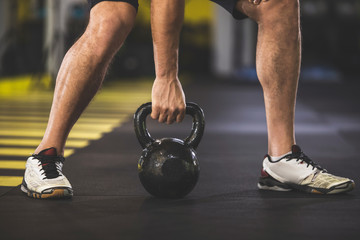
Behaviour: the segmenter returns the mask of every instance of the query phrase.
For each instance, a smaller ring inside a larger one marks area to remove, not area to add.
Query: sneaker
[[[258,189],[281,191],[290,191],[295,189],[310,193],[327,194],[331,194],[348,192],[354,189],[354,181],[347,178],[340,177],[330,174],[324,169],[314,162],[302,152],[299,146],[295,145],[291,147],[293,152],[276,161],[272,161],[270,155],[266,155],[263,163],[263,167],[258,184]]]
[[[26,168],[23,181],[20,189],[30,197],[37,198],[71,198],[73,195],[73,191],[71,185],[67,179],[62,173],[62,167],[65,160],[63,156],[57,156],[57,152],[55,148],[49,148],[42,151],[38,154],[34,154],[27,159]]]

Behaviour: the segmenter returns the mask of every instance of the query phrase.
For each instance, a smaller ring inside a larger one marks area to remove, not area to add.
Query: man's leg
[[[312,193],[330,194],[351,191],[354,187],[354,182],[349,179],[331,175],[305,155],[295,143],[294,130],[294,118],[296,95],[300,68],[301,50],[299,0],[271,0],[255,5],[247,0],[238,0],[236,9],[245,14],[258,23],[258,39],[256,57],[256,66],[258,77],[263,89],[265,104],[268,133],[268,153],[263,162],[263,169],[258,185],[260,189],[265,189],[281,191],[288,191],[294,189]]]
[[[43,139],[35,152],[36,153],[46,148],[53,147],[57,149],[59,154],[63,154],[66,139],[71,129],[83,111],[89,103],[99,88],[103,80],[109,64],[114,55],[119,49],[133,26],[136,14],[135,8],[128,3],[120,2],[101,2],[91,10],[89,23],[85,32],[81,37],[71,48],[67,53],[60,68],[57,78],[53,102],[47,128]]]
[[[237,2],[237,9],[247,15],[258,23],[258,37],[256,57],[256,66],[258,77],[263,88],[265,104],[268,133],[268,153],[273,156],[279,156],[290,151],[293,144],[295,144],[294,129],[294,119],[295,103],[299,73],[301,53],[301,42],[299,12],[299,4],[298,0],[271,0],[267,2],[263,2],[259,5],[255,5],[245,0]]]
[[[55,91],[50,116],[45,134],[40,144],[35,151],[35,154],[28,158],[21,190],[31,197],[38,198],[58,198],[71,197],[73,193],[71,185],[67,179],[62,173],[64,147],[68,135],[71,129],[81,114],[98,90],[103,80],[109,64],[114,55],[121,46],[133,26],[136,14],[136,10],[134,6],[124,2],[103,1],[93,7],[90,13],[90,18],[88,26],[85,32],[81,37],[71,48],[67,53],[62,63],[57,77]]]

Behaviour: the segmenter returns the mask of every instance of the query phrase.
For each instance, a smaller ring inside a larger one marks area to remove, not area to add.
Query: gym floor
[[[137,175],[137,161],[142,151],[133,131],[132,114],[140,104],[150,100],[151,82],[136,81],[131,83],[108,84],[87,110],[70,136],[64,172],[74,187],[74,197],[70,200],[35,200],[24,195],[19,188],[26,158],[40,140],[44,129],[51,100],[51,92],[29,94],[25,97],[4,96],[0,104],[0,238],[5,240],[14,239],[166,239],[207,239],[359,239],[360,187],[347,194],[327,196],[306,194],[297,192],[277,192],[259,191],[256,186],[260,173],[262,160],[267,148],[265,117],[261,90],[258,84],[239,84],[210,81],[189,84],[185,88],[188,101],[197,102],[205,111],[206,125],[204,137],[197,150],[201,168],[200,178],[194,190],[184,199],[170,200],[153,198],[143,189]],[[360,113],[358,109],[360,85],[350,84],[305,84],[300,84],[296,120],[297,142],[310,157],[332,173],[351,178],[359,184]],[[183,138],[190,132],[191,120],[188,116],[183,123],[169,126],[158,124],[148,118],[148,127],[151,134],[157,138],[168,136]]]

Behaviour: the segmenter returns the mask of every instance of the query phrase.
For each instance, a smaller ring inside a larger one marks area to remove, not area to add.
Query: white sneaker
[[[27,159],[26,168],[23,181],[20,189],[30,197],[37,198],[71,198],[73,195],[73,191],[70,183],[67,179],[62,173],[63,162],[65,161],[64,157],[58,156],[55,148],[50,148],[42,151],[38,154],[34,154]]]
[[[302,152],[299,146],[295,145],[291,147],[293,152],[276,161],[272,161],[270,155],[266,155],[263,163],[263,167],[258,184],[258,189],[281,191],[290,191],[294,189],[310,193],[331,194],[347,192],[353,190],[355,185],[353,180],[346,178],[335,176],[329,173],[314,162]]]

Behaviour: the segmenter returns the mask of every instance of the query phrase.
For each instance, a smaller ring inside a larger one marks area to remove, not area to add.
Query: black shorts
[[[89,7],[90,9],[96,5],[97,4],[103,1],[107,1],[122,2],[126,2],[132,5],[136,10],[137,12],[138,8],[139,4],[138,5],[138,0],[88,0]]]
[[[218,4],[228,11],[228,12],[232,14],[232,16],[236,19],[242,19],[247,17],[243,14],[235,10],[235,5],[237,1],[238,0],[209,0]],[[90,9],[98,3],[104,1],[113,1],[126,2],[134,6],[137,12],[138,6],[138,0],[88,0],[89,7]]]
[[[235,8],[237,0],[209,0],[216,3],[221,6],[231,14],[236,19],[243,19],[248,17],[235,9]]]

